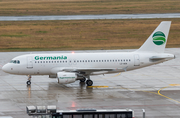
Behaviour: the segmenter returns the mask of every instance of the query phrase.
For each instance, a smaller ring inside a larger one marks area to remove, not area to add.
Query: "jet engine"
[[[57,79],[58,83],[65,84],[72,83],[76,81],[77,77],[76,73],[66,72],[58,72],[57,75]]]

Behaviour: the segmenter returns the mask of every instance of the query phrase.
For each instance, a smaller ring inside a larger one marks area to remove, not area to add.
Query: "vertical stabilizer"
[[[172,21],[162,21],[159,25],[153,32],[145,42],[137,51],[153,52],[162,53],[164,52],[167,41],[170,28],[171,22]]]

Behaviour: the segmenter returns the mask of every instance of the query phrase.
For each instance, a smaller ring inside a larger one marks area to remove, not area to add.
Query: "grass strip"
[[[0,16],[14,16],[35,15],[71,15],[90,14],[126,14],[147,13],[179,13],[180,11],[180,7],[179,0],[1,0],[0,3]]]
[[[38,51],[43,50],[41,51],[50,50],[87,50],[110,49],[126,49],[139,48],[150,35],[159,24],[162,21],[172,21],[172,23],[167,43],[167,47],[180,47],[180,38],[179,40],[180,34],[180,19],[173,18],[175,19],[139,19],[117,20],[85,20],[63,21],[6,21],[0,22],[0,51]]]

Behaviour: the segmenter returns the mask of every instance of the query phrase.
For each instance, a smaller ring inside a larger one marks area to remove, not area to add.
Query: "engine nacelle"
[[[58,71],[57,76],[58,83],[66,84],[75,82],[77,78],[77,77],[76,73],[66,72],[59,72]]]

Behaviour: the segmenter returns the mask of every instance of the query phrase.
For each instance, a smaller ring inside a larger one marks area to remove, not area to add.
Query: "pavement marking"
[[[179,87],[179,84],[170,84],[170,86],[164,87],[158,90],[158,95],[159,95],[166,98],[176,102],[179,103],[180,103],[180,101],[178,101],[169,97],[166,96],[160,93],[160,91],[171,86],[177,86],[178,85]]]
[[[106,79],[119,76],[121,73],[121,72],[115,75],[110,77],[104,78],[102,79]]]
[[[169,86],[164,87],[158,90],[158,92],[154,92],[141,90],[136,89],[124,88],[120,88],[123,89],[129,90],[140,91],[150,93],[158,95],[166,98],[178,103],[180,103],[180,101],[178,101],[169,97],[164,95],[160,93],[160,91],[171,86],[180,86],[180,84],[169,84]]]
[[[90,88],[109,88],[109,86],[87,86]],[[121,73],[121,72],[115,75],[110,77],[104,78],[102,79],[106,79],[119,76]]]
[[[87,86],[90,88],[108,88],[110,86]]]
[[[119,74],[113,76],[111,77],[116,77],[120,75],[121,73],[122,72],[118,73]]]
[[[171,86],[180,86],[180,84],[168,84]]]
[[[179,103],[180,103],[180,101],[178,101],[169,97],[164,95],[160,93],[160,91],[171,86],[180,86],[180,84],[171,84],[168,86],[164,87],[160,89],[159,89],[157,93],[155,92],[148,91],[138,90],[141,91],[151,93],[158,95],[159,95],[166,98],[176,102]],[[129,89],[127,88],[126,88],[127,90]],[[125,89],[125,88],[124,87],[124,89]],[[131,90],[132,90],[132,89],[131,88]]]

